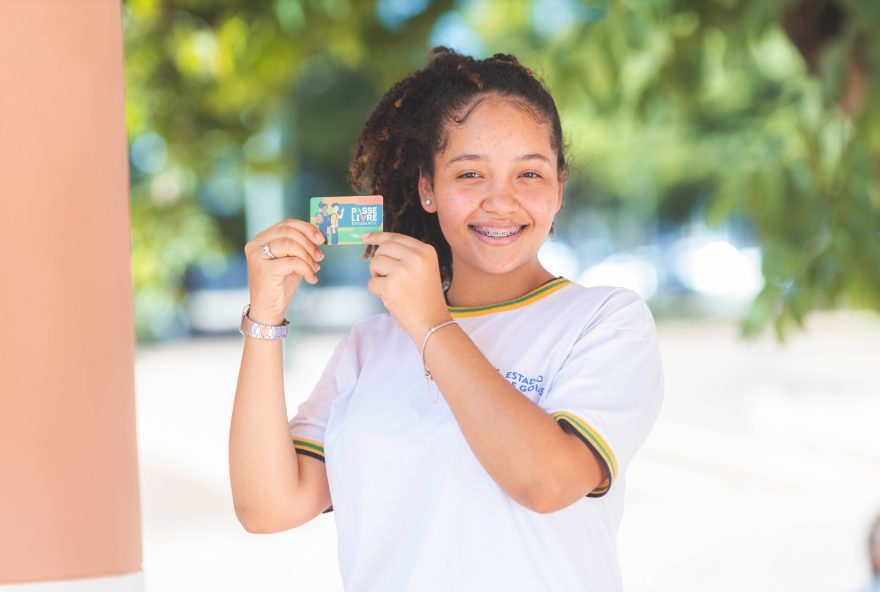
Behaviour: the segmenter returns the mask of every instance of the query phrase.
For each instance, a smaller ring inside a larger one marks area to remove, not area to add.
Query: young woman
[[[365,123],[350,168],[355,192],[384,195],[386,230],[366,237],[372,278],[367,285],[389,311],[360,322],[338,345],[317,385],[288,422],[284,399],[280,343],[274,339],[246,338],[231,427],[230,466],[235,510],[250,532],[274,532],[293,528],[332,508],[335,514],[342,579],[347,591],[608,591],[621,589],[614,541],[622,512],[624,471],[654,423],[662,398],[662,373],[652,316],[641,298],[626,289],[580,286],[543,268],[536,256],[562,204],[566,166],[561,126],[555,104],[543,85],[512,56],[499,54],[480,61],[437,47],[428,65],[392,86]],[[302,278],[316,284],[323,237],[308,223],[290,218],[263,231],[247,244],[251,302],[242,327],[282,326],[284,313]]]

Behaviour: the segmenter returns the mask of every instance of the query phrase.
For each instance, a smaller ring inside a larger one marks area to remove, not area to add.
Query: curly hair
[[[554,101],[542,82],[513,55],[499,53],[481,60],[457,53],[445,46],[431,48],[428,65],[413,72],[392,86],[369,115],[361,131],[349,167],[349,181],[355,192],[384,196],[385,229],[414,237],[433,246],[437,252],[442,282],[448,286],[452,278],[452,254],[435,214],[426,212],[419,204],[418,182],[421,174],[433,182],[435,155],[443,151],[447,143],[446,125],[451,123],[462,124],[481,101],[493,95],[512,99],[539,120],[549,124],[551,145],[557,154],[558,172],[563,181],[567,173],[560,118]],[[363,258],[371,257],[376,248],[368,245]]]

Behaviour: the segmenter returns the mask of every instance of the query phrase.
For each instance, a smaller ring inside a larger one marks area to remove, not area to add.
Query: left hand
[[[437,255],[434,247],[410,236],[389,232],[372,232],[362,238],[365,244],[378,246],[370,262],[371,278],[368,283],[368,291],[380,298],[391,315],[419,346],[427,330],[438,324],[451,319],[442,289]]]

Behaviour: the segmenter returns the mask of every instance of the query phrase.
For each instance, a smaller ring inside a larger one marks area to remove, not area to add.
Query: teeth
[[[513,230],[507,231],[501,231],[497,230],[485,229],[478,227],[474,226],[473,228],[479,233],[492,238],[502,238],[506,237],[511,236],[520,232],[522,228],[521,227]]]

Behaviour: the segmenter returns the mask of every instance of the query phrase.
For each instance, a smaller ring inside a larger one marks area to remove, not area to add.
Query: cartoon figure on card
[[[315,214],[314,223],[325,237],[328,237],[328,228],[331,223],[329,210],[326,203],[322,201],[319,205],[319,211]]]
[[[329,244],[338,244],[339,238],[339,218],[344,215],[344,209],[337,203],[333,203],[330,209],[329,220],[329,231],[328,240]]]

